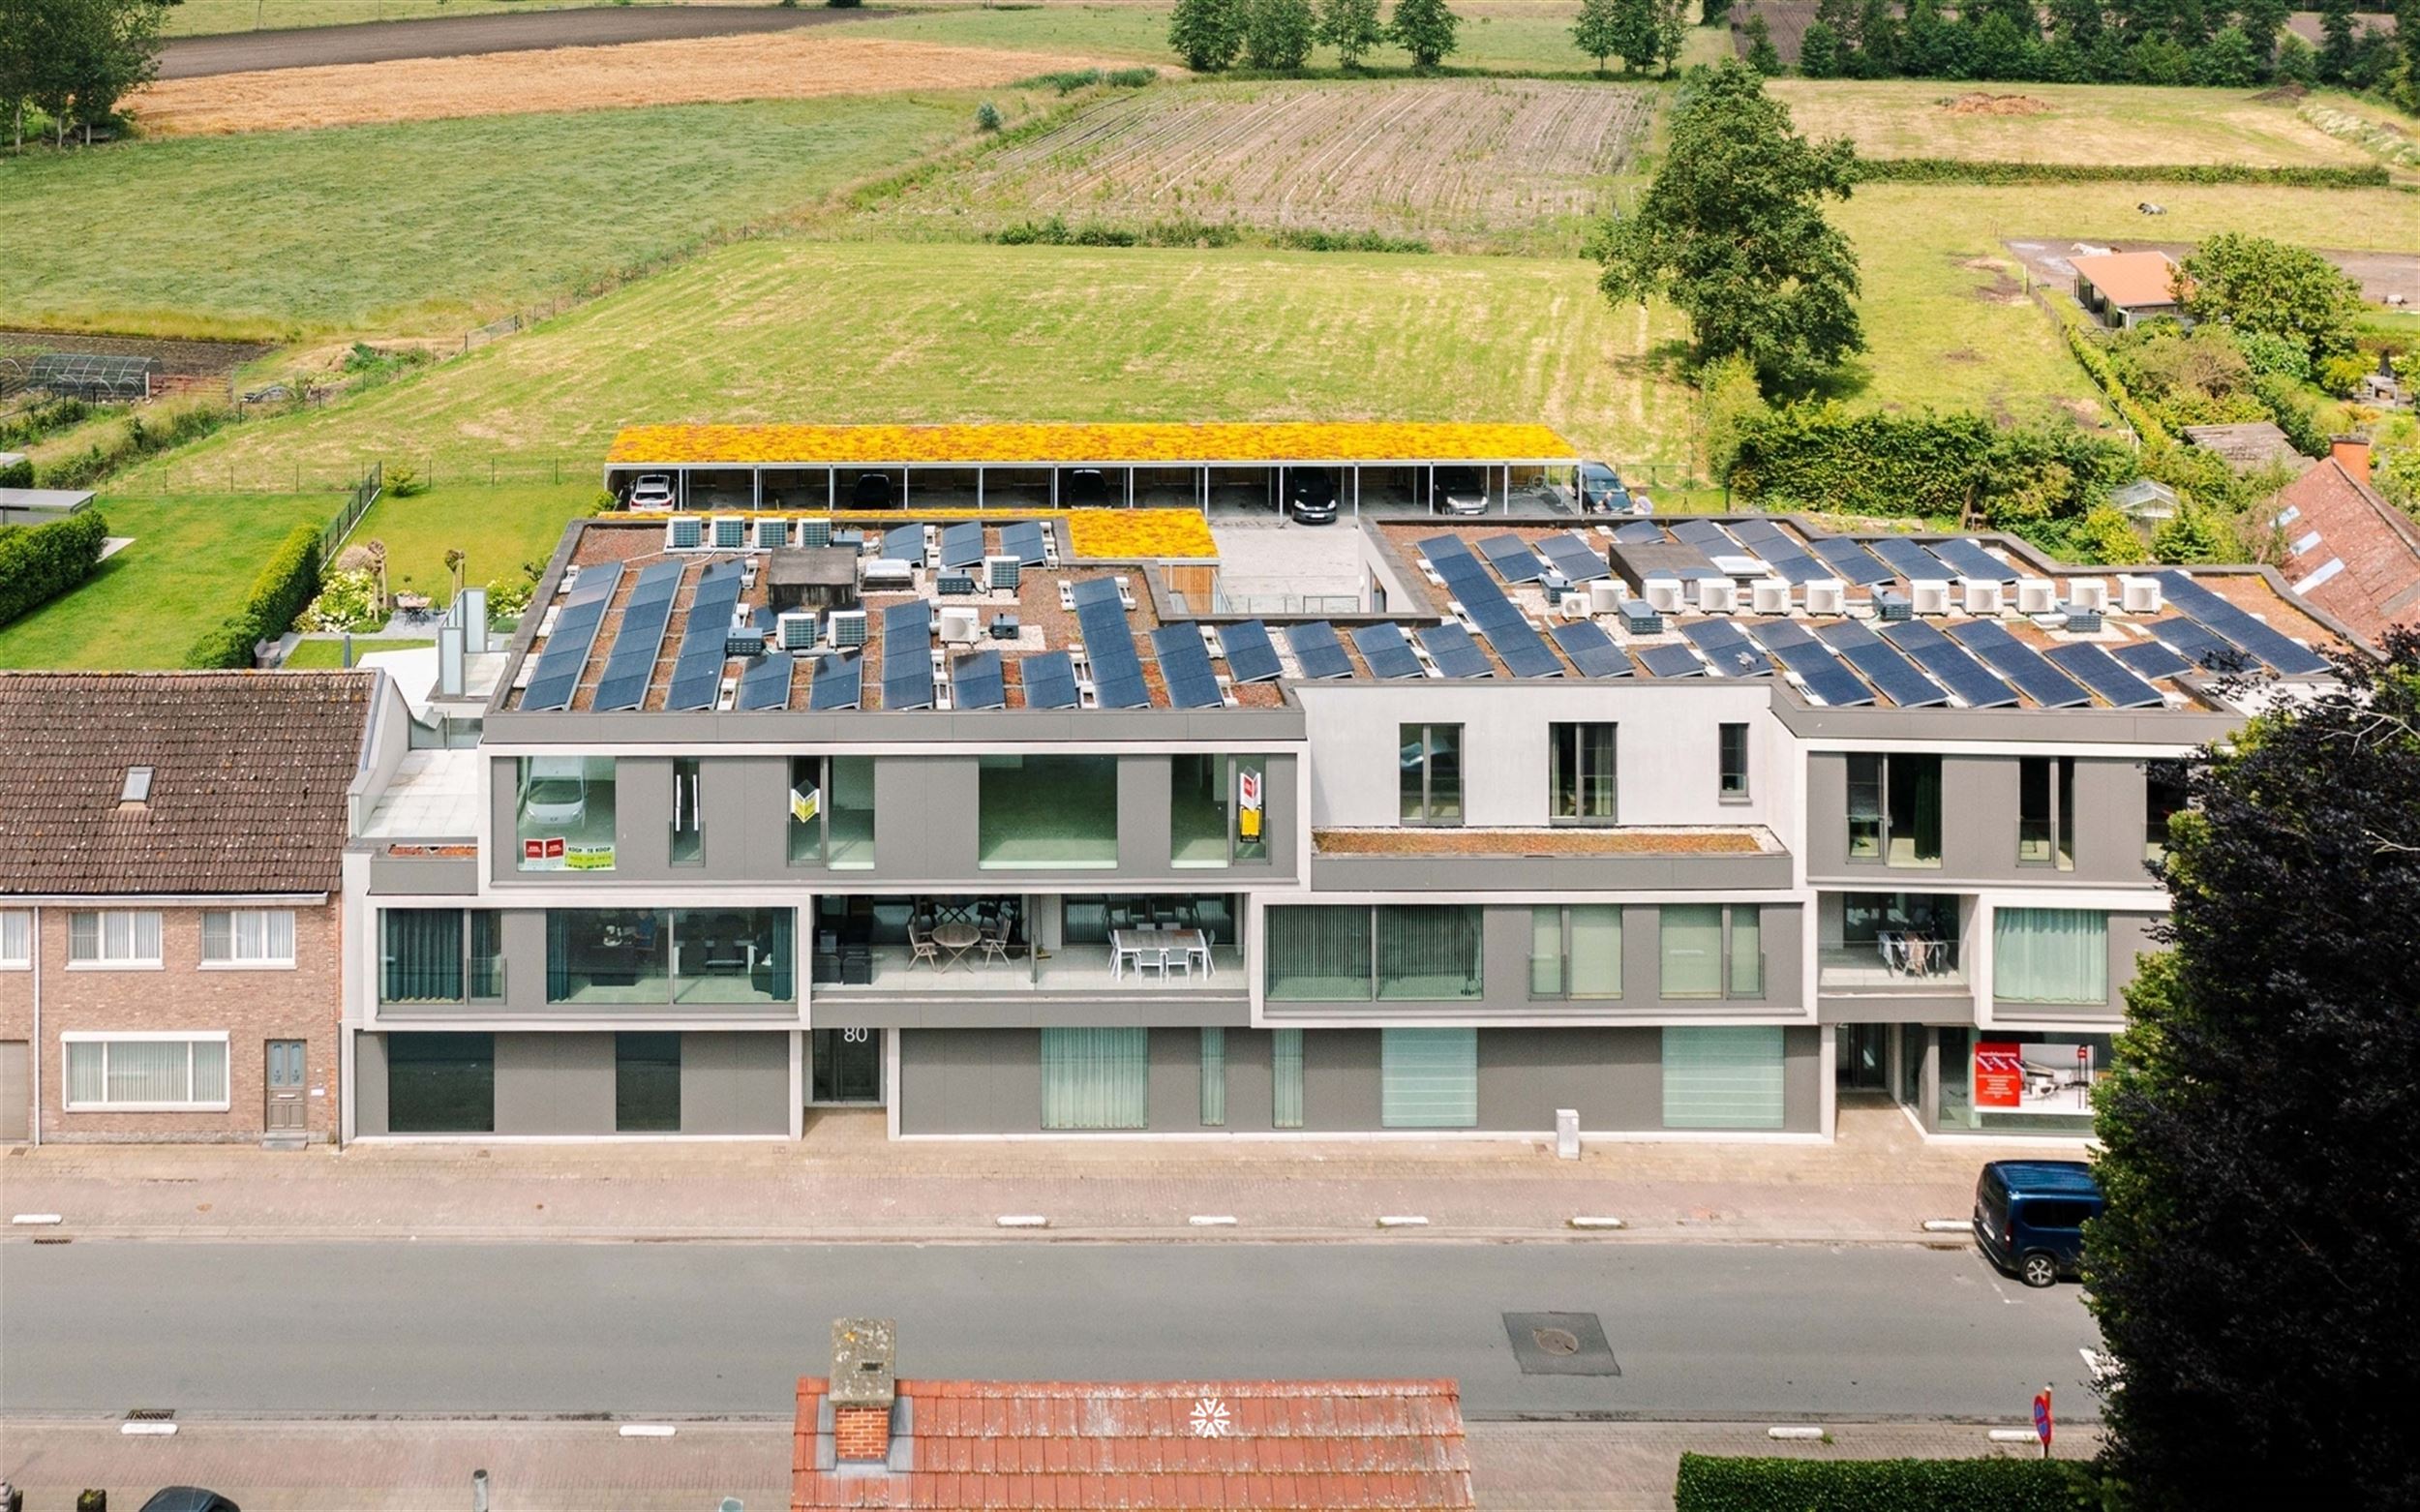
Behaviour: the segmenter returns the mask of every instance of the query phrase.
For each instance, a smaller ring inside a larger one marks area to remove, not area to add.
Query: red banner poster
[[[2025,1068],[2020,1046],[2013,1043],[1978,1042],[1974,1050],[1973,1089],[1974,1104],[1979,1108],[2017,1109],[2024,1099]]]

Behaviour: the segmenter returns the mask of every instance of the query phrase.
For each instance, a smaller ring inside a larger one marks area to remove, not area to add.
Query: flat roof
[[[2173,286],[2178,266],[2164,252],[2146,251],[2073,257],[2072,266],[2112,303],[2125,308],[2143,308],[2177,304],[2178,296]]]
[[[606,459],[615,466],[854,466],[858,467],[1072,465],[1160,466],[1427,463],[1568,463],[1579,459],[1577,447],[1547,426],[1529,423],[1351,422],[1270,422],[1266,423],[943,424],[932,425],[694,424],[630,426],[619,432]]]
[[[90,503],[96,496],[92,491],[21,488],[0,488],[0,510],[37,510],[69,513],[78,512]]]

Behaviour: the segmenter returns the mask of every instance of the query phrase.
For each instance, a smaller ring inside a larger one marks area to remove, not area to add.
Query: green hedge
[[[2063,330],[2072,351],[2104,395],[2133,426],[2145,444],[2165,443],[2172,438],[2163,424],[2128,390],[2097,340],[2072,320],[2063,322]]]
[[[106,520],[98,510],[89,508],[80,513],[42,526],[0,529],[0,624],[5,624],[81,585],[96,568],[106,535]]]
[[[187,665],[207,668],[248,668],[254,665],[254,645],[282,635],[318,591],[320,577],[319,546],[321,527],[297,524],[255,577],[242,608],[217,627],[197,638],[186,654]]]
[[[1728,480],[1735,493],[1762,507],[1792,507],[1890,517],[1980,516],[1995,529],[2020,529],[2049,520],[2079,517],[2111,485],[2133,475],[2133,452],[2120,441],[2092,438],[2070,426],[1999,426],[1981,413],[1966,411],[1897,414],[1849,411],[1834,401],[1740,417],[1736,456]]]
[[[30,459],[20,458],[0,468],[0,488],[31,488],[35,486],[35,469]]]
[[[1675,1491],[1676,1512],[2072,1512],[2077,1503],[2077,1479],[2071,1467],[2056,1462],[2015,1459],[1833,1461],[1718,1457],[1682,1454]]]
[[[2160,165],[2104,165],[1978,161],[1933,158],[1858,159],[1852,173],[1859,181],[2000,185],[2051,183],[2157,182],[2205,185],[2237,184],[2314,188],[2370,188],[2390,186],[2389,172],[2381,164],[2353,166],[2259,166],[2232,164]]]

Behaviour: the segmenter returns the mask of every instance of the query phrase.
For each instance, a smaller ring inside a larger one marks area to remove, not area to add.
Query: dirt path
[[[888,15],[886,11],[719,6],[597,8],[523,14],[502,14],[245,33],[170,41],[162,50],[158,78],[165,80],[270,70],[481,54],[779,31]]]
[[[2407,304],[2420,305],[2420,254],[2317,248],[2311,249],[2360,283],[2364,299],[2376,302],[2391,294],[2403,294]],[[2071,257],[2079,239],[2072,237],[2009,238],[2004,245],[2032,268],[2038,281],[2066,284],[2074,278]],[[2113,245],[2124,251],[2162,251],[2180,261],[2196,251],[2196,244],[2184,242],[2129,241]],[[2114,244],[2094,241],[2095,246]]]

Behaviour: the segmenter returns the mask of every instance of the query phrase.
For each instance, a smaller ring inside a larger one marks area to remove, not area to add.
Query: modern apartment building
[[[822,507],[904,448],[1028,474],[1116,462],[1044,428],[889,430],[735,427],[677,439],[686,465],[720,469],[729,513],[594,518],[570,527],[509,647],[448,641],[448,692],[479,717],[419,731],[362,801],[346,860],[346,1107],[349,1136],[797,1136],[811,1108],[878,1104],[894,1137],[1538,1134],[1574,1108],[1585,1132],[1619,1137],[1826,1137],[1840,1089],[1892,1094],[1927,1132],[2075,1134],[2164,895],[2145,868],[2180,801],[2175,760],[2327,668],[2316,649],[2349,637],[2262,568],[2078,575],[2000,537],[1835,537],[1796,517],[1649,520],[1574,515],[1546,445],[1474,458],[1469,438],[1388,426],[1383,438],[1255,466],[1336,469],[1348,517],[1324,528],[1250,521],[1335,567],[1319,595],[1244,606],[1221,583],[1219,481],[1238,488],[1231,437],[1210,457],[1178,427],[1081,427],[1082,444],[1139,456],[1197,485],[1189,511],[1074,513],[902,484],[915,507],[864,519]],[[1489,468],[1485,518],[1427,513],[1423,468]],[[770,465],[811,508],[760,510]],[[2250,693],[2221,675],[2239,664],[2273,676]]]

